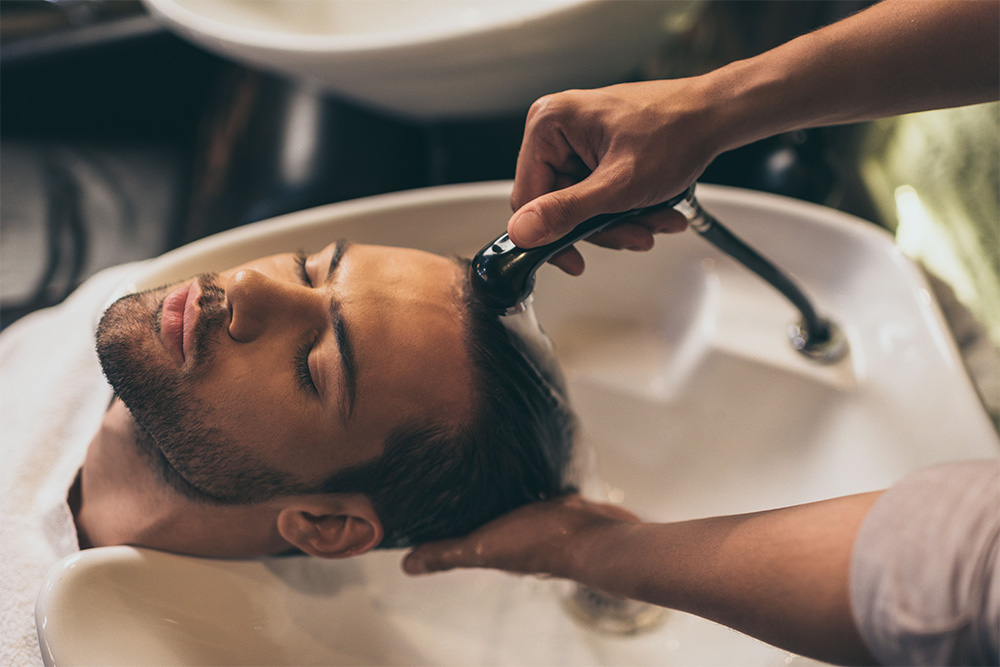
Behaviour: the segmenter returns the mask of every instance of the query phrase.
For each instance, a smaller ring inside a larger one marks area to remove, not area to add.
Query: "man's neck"
[[[82,469],[76,475],[67,495],[67,503],[71,511],[76,529],[78,546],[81,550],[93,547],[86,532],[85,527],[80,519],[81,495],[81,485]]]
[[[144,479],[152,472],[144,467],[135,446],[134,423],[130,414],[120,400],[115,399],[106,413],[88,448],[84,464],[70,492],[69,500],[77,528],[81,548],[135,543],[137,536],[147,531],[154,517],[143,511],[144,502],[135,502],[138,490],[143,489],[155,494],[156,486]]]
[[[81,548],[127,544],[212,556],[247,556],[282,552],[290,546],[280,538],[273,523],[279,508],[266,503],[252,506],[214,506],[190,500],[168,486],[136,444],[136,425],[129,410],[117,398],[107,412],[88,449],[84,464],[68,496],[76,525]]]

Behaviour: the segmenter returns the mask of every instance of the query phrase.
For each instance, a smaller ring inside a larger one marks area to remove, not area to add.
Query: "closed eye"
[[[306,391],[318,395],[318,389],[313,379],[309,365],[309,356],[315,344],[315,339],[311,339],[299,345],[294,356],[294,368],[296,380],[301,388]],[[306,263],[308,258],[305,252],[299,251],[294,256],[296,270],[299,278],[305,286],[312,288],[313,284],[307,270]]]
[[[299,346],[296,352],[294,359],[295,376],[300,386],[303,390],[317,394],[319,393],[312,376],[309,365],[309,356],[315,344],[315,339],[310,339]]]
[[[308,274],[306,266],[307,256],[304,252],[300,251],[295,254],[296,270],[301,281],[307,286],[312,287],[313,285],[312,281]]]

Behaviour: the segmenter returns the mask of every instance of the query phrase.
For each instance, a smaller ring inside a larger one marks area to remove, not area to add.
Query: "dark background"
[[[148,257],[213,232],[301,208],[368,195],[439,184],[512,178],[525,112],[504,117],[457,121],[415,122],[378,113],[329,96],[318,96],[289,80],[243,68],[208,53],[159,28],[136,1],[2,2],[0,7],[0,231],[4,245],[0,305],[3,326],[33,309],[58,302],[86,277],[108,265]],[[783,134],[719,156],[700,180],[768,191],[834,206],[872,220],[876,217],[857,182],[852,165],[851,128],[834,128]],[[871,4],[860,0],[711,2],[692,32],[669,44],[629,79],[695,75],[742,57],[753,55]],[[323,110],[309,131],[322,150],[318,164],[306,178],[290,178],[279,160],[292,105],[305,99]]]

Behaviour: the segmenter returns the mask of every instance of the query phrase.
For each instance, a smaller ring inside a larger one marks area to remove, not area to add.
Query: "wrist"
[[[793,129],[795,124],[788,116],[789,110],[802,108],[789,98],[787,79],[781,67],[761,62],[759,56],[751,59],[736,61],[699,77],[707,109],[716,116],[712,121],[716,131],[717,154]]]
[[[634,555],[628,547],[629,535],[640,529],[642,524],[620,521],[608,521],[588,527],[576,533],[566,546],[565,558],[560,559],[565,565],[565,570],[554,574],[612,594],[627,594],[621,588],[629,582],[623,581],[623,576],[632,570],[631,559]]]

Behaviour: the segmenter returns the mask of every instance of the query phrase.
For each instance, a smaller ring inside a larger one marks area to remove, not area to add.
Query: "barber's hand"
[[[422,574],[460,568],[491,568],[526,574],[542,574],[573,579],[573,557],[579,555],[587,539],[597,531],[620,524],[637,523],[639,518],[621,507],[588,501],[575,494],[557,499],[528,505],[496,519],[463,538],[424,544],[409,553],[403,561],[403,569],[409,574]]]
[[[592,90],[573,90],[546,96],[535,102],[529,112],[518,160],[511,204],[515,211],[508,224],[508,234],[519,247],[534,247],[555,241],[583,221],[598,214],[621,212],[660,203],[688,188],[722,149],[717,144],[697,78],[623,84]],[[683,231],[687,222],[677,211],[667,210],[625,221],[587,239],[596,244],[617,249],[648,250],[653,246],[653,233]],[[554,257],[552,262],[574,276],[583,271],[583,258],[574,247]]]

